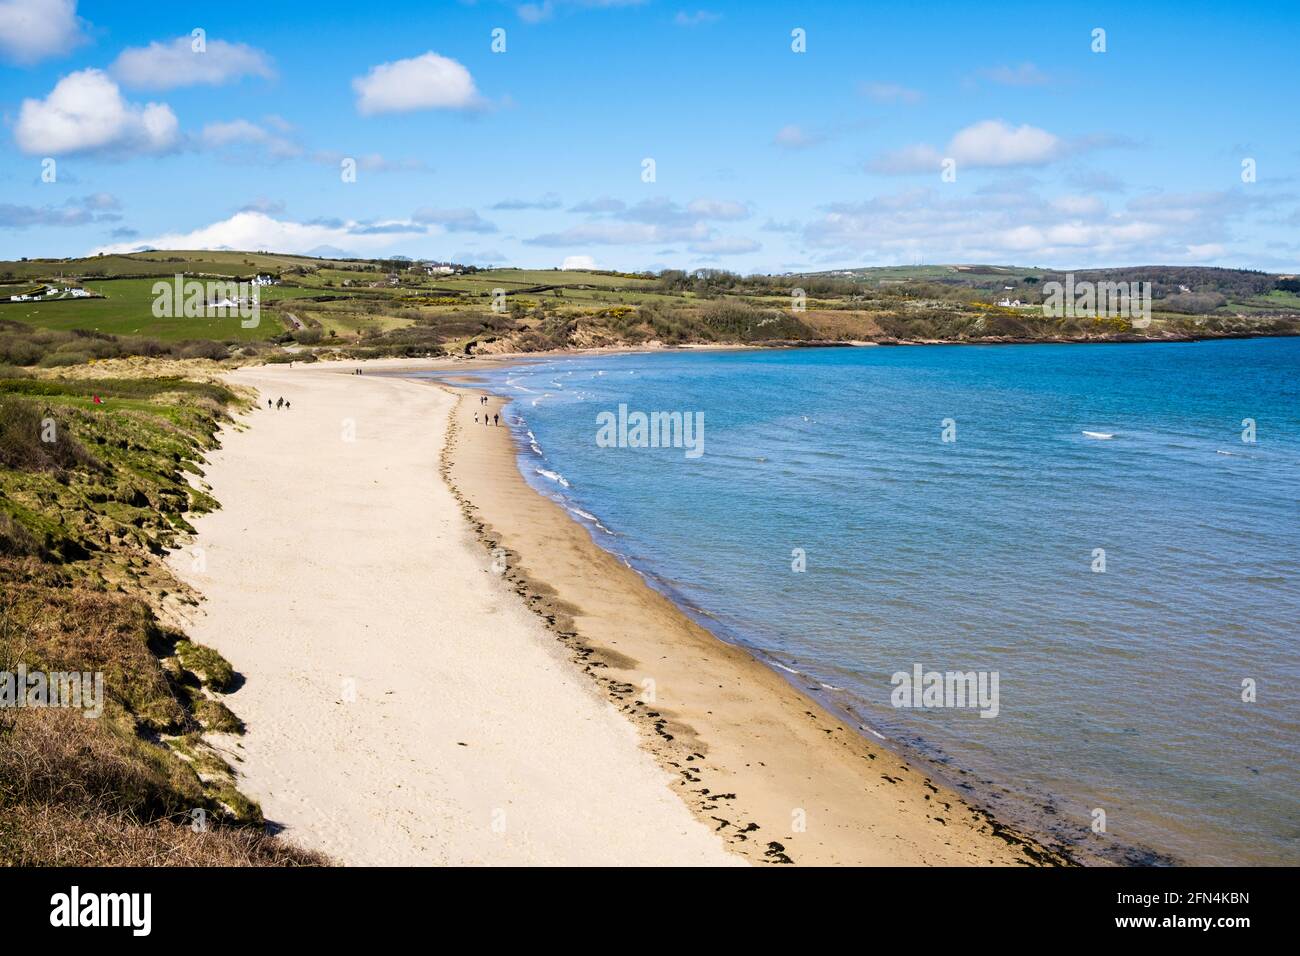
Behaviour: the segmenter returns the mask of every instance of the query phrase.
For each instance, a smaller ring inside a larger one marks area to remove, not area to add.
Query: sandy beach
[[[198,552],[177,551],[171,565],[205,600],[185,625],[191,636],[220,650],[245,679],[227,702],[247,724],[247,734],[221,741],[245,790],[289,839],[347,864],[727,864],[743,862],[669,790],[670,777],[638,744],[637,732],[569,661],[562,647],[491,568],[437,470],[454,398],[442,390],[391,378],[346,375],[322,368],[270,366],[238,371],[230,381],[261,392],[260,408],[222,436],[223,448],[212,455],[204,475],[223,508],[196,520]],[[285,412],[266,408],[266,396],[292,402]]]
[[[747,652],[718,640],[598,545],[558,505],[531,490],[517,471],[509,429],[473,423],[480,393],[373,373],[414,365],[389,361],[366,366],[371,375],[348,375],[355,364],[249,368],[230,375],[232,383],[259,389],[262,407],[225,434],[204,475],[223,508],[196,520],[204,570],[184,551],[172,557],[173,568],[205,599],[186,625],[195,639],[218,648],[246,679],[227,702],[248,725],[247,735],[226,741],[244,789],[291,840],[350,864],[398,863],[1021,865],[1058,861],[1029,838],[1001,825],[892,752],[866,740]],[[293,403],[288,411],[267,410],[264,400],[282,395]]]

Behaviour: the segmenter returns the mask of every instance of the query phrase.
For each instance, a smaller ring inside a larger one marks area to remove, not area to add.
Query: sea
[[[1080,861],[1137,864],[1300,864],[1300,338],[1265,338],[1178,343],[907,346],[635,353],[530,360],[480,375],[482,386],[505,396],[523,476],[586,525],[597,543],[616,554],[724,641],[741,644],[878,743],[900,750],[1000,817],[1067,846]]]

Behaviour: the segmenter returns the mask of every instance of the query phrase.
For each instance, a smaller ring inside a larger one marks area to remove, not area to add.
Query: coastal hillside
[[[264,833],[261,809],[235,788],[233,771],[211,741],[213,735],[239,736],[244,725],[221,699],[240,682],[233,665],[165,623],[168,604],[193,601],[161,560],[189,527],[185,515],[218,507],[212,497],[190,485],[205,450],[213,447],[217,430],[246,400],[193,367],[147,362],[110,371],[83,366],[75,376],[0,367],[0,674],[102,675],[101,689],[78,708],[26,706],[15,698],[29,689],[5,685],[11,706],[0,709],[0,865],[299,865],[325,862]]]
[[[724,344],[1099,341],[1293,334],[1300,330],[1300,282],[1295,276],[1216,268],[1153,266],[1075,272],[993,265],[942,265],[859,269],[803,274],[746,276],[719,270],[642,272],[488,269],[458,263],[403,259],[329,259],[252,252],[170,251],[71,259],[20,260],[0,263],[0,363],[57,367],[124,355],[284,361],[327,355],[376,357],[523,352],[618,346]],[[168,283],[193,283],[204,292],[193,309],[172,301]],[[1095,297],[1070,294],[1087,284],[1099,289]],[[255,297],[258,315],[247,315]]]

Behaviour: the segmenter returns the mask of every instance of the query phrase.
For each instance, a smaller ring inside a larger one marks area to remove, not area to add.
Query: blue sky
[[[592,264],[609,268],[713,267],[768,272],[925,262],[996,262],[1063,267],[1182,263],[1300,270],[1300,134],[1294,117],[1300,5],[1144,4],[891,4],[552,0],[548,2],[184,3],[0,0],[0,257],[77,255],[147,246],[401,255],[533,267]],[[806,52],[791,49],[796,28],[806,33]],[[1105,52],[1093,52],[1096,28],[1105,30]],[[348,158],[356,162],[355,182],[342,175]],[[497,29],[504,31],[504,53],[492,49]]]

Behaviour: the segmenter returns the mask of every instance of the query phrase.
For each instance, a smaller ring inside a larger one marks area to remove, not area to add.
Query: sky
[[[388,256],[538,268],[713,269],[769,273],[922,263],[982,262],[1062,268],[1188,263],[1300,272],[1300,147],[1294,59],[1300,34],[1300,3],[961,3],[893,4],[600,0],[248,3],[0,0],[0,258],[72,256],[150,248],[232,248],[329,255]]]

